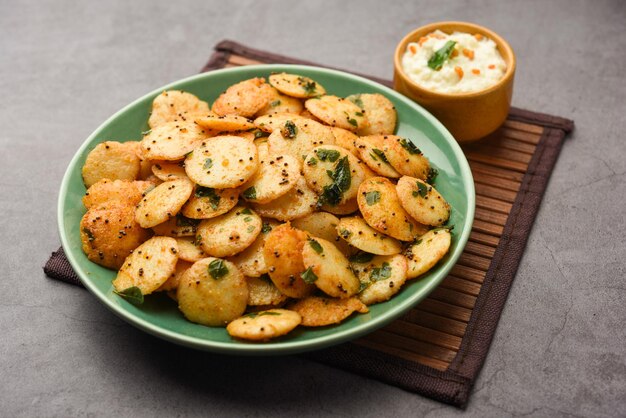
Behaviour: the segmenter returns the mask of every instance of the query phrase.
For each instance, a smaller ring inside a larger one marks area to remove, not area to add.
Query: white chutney
[[[402,60],[402,66],[404,71],[410,79],[422,87],[431,91],[448,94],[469,93],[484,90],[496,84],[505,74],[507,66],[494,41],[479,34],[474,35],[460,32],[448,34],[438,30],[409,44]],[[444,61],[440,69],[436,70],[429,67],[428,62],[435,53],[446,45],[448,41],[456,42],[449,58]]]

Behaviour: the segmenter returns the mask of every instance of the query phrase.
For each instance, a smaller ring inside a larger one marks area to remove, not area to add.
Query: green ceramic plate
[[[461,254],[469,236],[474,215],[475,199],[473,180],[467,161],[455,140],[439,121],[418,105],[393,90],[366,79],[338,71],[306,66],[276,65],[258,65],[220,70],[193,76],[157,89],[125,107],[102,124],[83,144],[72,159],[62,182],[58,205],[58,220],[62,244],[69,261],[87,289],[116,314],[133,325],[156,336],[183,345],[222,353],[271,355],[300,352],[322,348],[356,338],[383,326],[404,313],[420,301],[441,282]],[[450,222],[454,225],[452,248],[446,257],[424,277],[410,282],[388,302],[370,306],[370,313],[354,315],[340,325],[308,329],[300,327],[285,337],[266,343],[246,343],[231,339],[224,328],[211,328],[191,323],[185,320],[174,302],[164,295],[149,295],[142,306],[137,307],[113,294],[111,282],[116,273],[90,262],[81,250],[79,223],[85,211],[81,201],[85,191],[81,176],[81,168],[89,151],[104,140],[139,140],[143,131],[147,130],[147,119],[153,98],[165,89],[183,89],[211,102],[228,86],[245,79],[259,76],[266,77],[277,71],[285,71],[309,76],[322,84],[330,94],[345,96],[355,93],[382,93],[395,104],[398,114],[398,135],[412,139],[438,169],[437,188],[453,207]]]

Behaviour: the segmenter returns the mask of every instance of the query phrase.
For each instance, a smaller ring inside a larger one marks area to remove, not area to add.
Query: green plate
[[[58,222],[63,248],[72,266],[87,289],[116,314],[136,327],[161,338],[183,345],[222,353],[272,355],[307,351],[322,348],[359,337],[387,324],[407,311],[428,295],[445,277],[461,254],[469,236],[474,216],[475,196],[473,181],[468,163],[456,141],[440,122],[420,106],[393,90],[364,78],[338,71],[306,66],[288,65],[259,65],[219,70],[190,77],[159,88],[130,104],[111,117],[89,136],[72,159],[62,182],[58,205]],[[454,225],[451,251],[434,269],[422,277],[406,284],[402,290],[389,301],[371,306],[368,314],[355,314],[339,325],[310,329],[299,327],[287,336],[265,343],[249,343],[233,340],[223,328],[211,328],[188,322],[179,311],[175,303],[165,295],[149,295],[142,306],[134,306],[113,293],[111,282],[116,273],[90,262],[82,252],[79,231],[80,220],[85,212],[81,199],[86,191],[81,178],[81,169],[87,155],[97,144],[106,140],[139,140],[147,127],[147,119],[153,98],[166,89],[181,89],[192,93],[210,103],[231,84],[253,77],[267,77],[278,70],[309,76],[323,85],[331,95],[345,96],[355,93],[382,93],[395,104],[398,114],[398,135],[409,138],[421,149],[439,171],[436,181],[437,189],[452,205],[450,224]]]

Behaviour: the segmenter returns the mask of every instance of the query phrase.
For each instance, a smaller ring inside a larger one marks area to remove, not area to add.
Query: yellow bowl
[[[495,131],[505,120],[509,111],[513,90],[513,85],[516,61],[514,53],[510,45],[502,38],[490,30],[479,25],[463,22],[438,22],[421,27],[405,36],[396,48],[394,59],[394,89],[407,96],[421,105],[429,111],[445,125],[459,143],[475,141]],[[422,37],[438,29],[448,34],[456,31],[474,34],[481,34],[493,40],[507,65],[507,69],[503,77],[494,85],[488,88],[477,92],[453,94],[441,93],[426,89],[410,79],[403,69],[402,64],[402,58],[410,42],[416,42]]]

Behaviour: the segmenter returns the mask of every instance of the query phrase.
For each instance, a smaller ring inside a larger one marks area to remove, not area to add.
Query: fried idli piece
[[[284,195],[296,186],[298,180],[301,176],[300,171],[300,162],[290,155],[274,154],[269,154],[267,143],[261,143],[257,148],[258,152],[259,168],[253,176],[242,188],[241,196],[248,201],[262,204],[270,202]]]
[[[257,112],[256,117],[277,113],[290,113],[299,114],[304,108],[303,102],[296,98],[281,94],[277,89],[271,87],[271,94],[267,105]]]
[[[235,136],[218,136],[205,141],[202,146],[195,149],[185,160],[185,170],[189,178],[197,184],[206,187],[218,189],[226,189],[241,186],[252,177],[258,168],[259,164],[256,145],[251,140]]]
[[[252,312],[232,321],[226,328],[228,333],[233,337],[253,341],[264,341],[284,335],[288,333],[299,325],[301,321],[300,315],[295,312],[283,309],[271,309],[258,312]]]
[[[138,287],[143,295],[148,295],[155,291],[165,283],[174,272],[178,259],[178,250],[176,240],[169,237],[152,237],[134,249],[134,250],[125,260],[112,284],[117,292],[121,292],[132,287]]]
[[[265,83],[265,78],[252,78],[230,86],[225,92],[221,94],[213,104],[212,111],[220,116],[231,115],[237,115],[245,117],[251,117],[265,107],[269,102],[272,96],[272,87]]]
[[[335,144],[334,136],[328,127],[312,120],[304,119],[297,119],[293,120],[287,120],[281,125],[277,125],[277,128],[270,135],[268,139],[269,147],[272,154],[282,155],[289,154],[301,162],[308,153],[318,146]]]
[[[335,206],[343,204],[355,198],[360,184],[365,178],[365,174],[357,158],[346,149],[336,146],[318,146],[307,154],[303,168],[304,177],[309,187],[319,195],[321,203]]]
[[[428,228],[412,219],[402,206],[394,184],[386,178],[382,177],[374,177],[366,180],[360,185],[357,198],[358,205],[363,217],[367,223],[374,229],[401,241],[410,241],[426,232]]]
[[[440,226],[444,224],[448,221],[450,214],[450,206],[446,201],[433,186],[421,180],[412,177],[404,176],[397,183],[396,190],[401,203],[405,210],[417,221],[425,225]]]
[[[87,209],[98,206],[105,206],[109,203],[115,202],[126,203],[131,206],[137,205],[147,191],[154,187],[152,183],[145,181],[115,180],[103,179],[90,186],[82,200],[84,205]]]
[[[185,271],[191,267],[194,263],[183,260],[179,258],[176,264],[174,272],[170,276],[165,283],[158,288],[155,292],[162,292],[160,291],[168,292],[168,296],[175,296],[177,288],[181,278]]]
[[[360,159],[360,156],[357,148],[355,143],[358,138],[358,136],[352,132],[345,129],[340,128],[336,127],[331,127],[330,129],[335,139],[336,145],[340,146],[348,150],[354,155]]]
[[[178,245],[178,249],[179,261],[182,260],[190,262],[195,262],[199,260],[208,256],[194,237],[179,237],[175,238]]]
[[[354,312],[365,313],[369,312],[367,306],[360,301],[357,297],[352,297],[344,299],[310,296],[299,300],[289,306],[289,309],[301,314],[302,320],[301,325],[309,327],[325,326],[340,323]]]
[[[138,176],[140,172],[140,158],[136,155],[133,145],[129,146],[119,142],[113,141],[107,141],[97,145],[87,156],[85,163],[82,168],[82,176],[86,187],[88,188],[97,182],[103,179],[116,180],[135,180]]]
[[[240,253],[251,245],[256,239],[261,232],[262,226],[262,220],[257,214],[248,208],[239,206],[234,208],[226,214],[213,218],[202,221],[199,225],[197,231],[197,236],[204,251],[209,255],[216,257],[227,257]]]
[[[304,178],[300,175],[294,188],[293,188],[284,195],[266,204],[253,204],[254,210],[264,217],[275,219],[281,221],[290,221],[310,214],[315,211],[317,204],[317,195],[308,187]]]
[[[448,229],[443,228],[432,230],[419,237],[411,247],[407,250],[405,254],[408,260],[408,272],[407,274],[409,279],[415,278],[424,274],[437,264],[448,252],[451,244],[451,235]]]
[[[246,277],[249,292],[247,306],[266,306],[264,307],[272,306],[276,306],[280,305],[286,301],[287,297],[278,290],[267,274],[260,277]]]
[[[238,204],[239,196],[239,189],[217,189],[196,185],[193,193],[187,202],[182,208],[181,212],[185,217],[193,219],[210,219],[221,215],[229,211]]]
[[[297,121],[302,121],[307,122],[311,120],[298,114],[286,113],[277,113],[275,114],[270,114],[258,117],[254,121],[255,126],[263,132],[270,133],[277,129],[282,129],[287,121],[291,121],[295,123]]]
[[[292,97],[301,98],[308,98],[323,95],[326,93],[325,88],[311,78],[294,74],[282,73],[269,75],[269,83],[281,93]]]
[[[178,179],[162,183],[150,191],[137,205],[135,219],[144,228],[149,228],[160,224],[176,216],[182,207],[188,200],[193,190],[193,184],[187,179]]]
[[[402,250],[402,245],[399,241],[380,232],[370,227],[361,216],[342,218],[336,228],[340,237],[352,246],[366,252],[379,255],[391,255],[400,253]]]
[[[390,163],[387,156],[389,150],[387,149],[383,140],[383,136],[365,136],[357,139],[355,143],[361,159],[366,165],[378,175],[393,178],[398,178],[401,176],[393,167]]]
[[[307,232],[311,235],[322,238],[330,242],[334,243],[337,248],[344,254],[351,254],[356,250],[350,247],[348,243],[340,238],[337,231],[337,227],[340,223],[340,219],[328,212],[314,212],[314,213],[292,221],[291,224],[294,228]]]
[[[429,161],[417,147],[408,139],[393,135],[383,135],[384,148],[389,162],[401,175],[411,176],[424,180],[428,178],[430,167]]]
[[[239,317],[245,312],[248,296],[247,284],[244,276],[231,262],[217,258],[209,257],[200,260],[193,264],[182,276],[178,285],[177,294],[179,309],[189,321],[208,326],[224,326],[233,320]]]
[[[152,229],[156,235],[176,238],[181,237],[192,237],[196,235],[196,231],[199,220],[192,219],[185,217],[180,213],[175,216],[160,224],[154,226]]]
[[[397,121],[397,113],[395,107],[391,101],[382,94],[374,93],[376,94],[354,94],[346,98],[357,105],[367,117],[369,125],[358,131],[359,135],[393,134],[395,130]]]
[[[370,305],[388,300],[400,290],[407,278],[407,259],[401,254],[394,255],[382,255],[374,256],[369,262],[361,263],[352,263],[352,266],[360,281],[362,290],[359,294],[359,298],[365,305]]]
[[[302,277],[305,282],[313,283],[321,290],[329,296],[341,298],[347,298],[354,295],[358,292],[360,284],[358,279],[353,272],[349,262],[345,255],[341,253],[334,244],[319,237],[308,237],[302,249],[302,258],[306,271],[302,273]]]
[[[207,102],[201,100],[191,93],[175,90],[164,91],[153,100],[151,113],[147,124],[153,129],[158,126],[171,122],[191,120],[197,115],[205,115],[210,113],[209,106]]]
[[[268,268],[266,264],[263,251],[267,237],[273,228],[279,225],[278,222],[271,220],[267,220],[263,222],[260,233],[252,244],[238,254],[227,259],[235,264],[240,271],[247,277],[259,277],[267,272]]]
[[[208,133],[203,129],[192,121],[176,121],[172,122],[167,122],[156,127],[143,137],[141,143],[141,147],[144,158],[151,160],[155,160],[178,161],[184,158],[190,152],[208,138]]]
[[[305,269],[303,262],[302,249],[306,240],[306,233],[293,228],[287,223],[274,227],[266,239],[264,250],[264,256],[270,278],[276,287],[284,294],[289,297],[296,298],[301,298],[310,294],[316,287],[312,284],[306,283],[301,276]]]
[[[80,224],[80,235],[83,249],[89,260],[104,267],[117,270],[121,267],[126,257],[137,247],[152,236],[150,231],[143,229],[134,220],[135,207],[126,202],[108,202],[105,207],[93,207],[88,210],[83,217]]]
[[[212,133],[231,132],[244,131],[255,128],[255,126],[252,121],[244,117],[236,115],[226,115],[222,116],[212,115],[195,118],[195,122],[204,129]]]
[[[155,177],[163,181],[166,181],[184,178],[184,180],[188,178],[184,168],[184,162],[154,161],[151,167],[151,170]]]
[[[366,116],[358,106],[346,99],[331,95],[326,95],[318,98],[308,99],[305,103],[305,108],[309,111],[316,117],[328,125],[335,127],[339,127],[354,132],[361,130],[369,126],[369,122]]]

